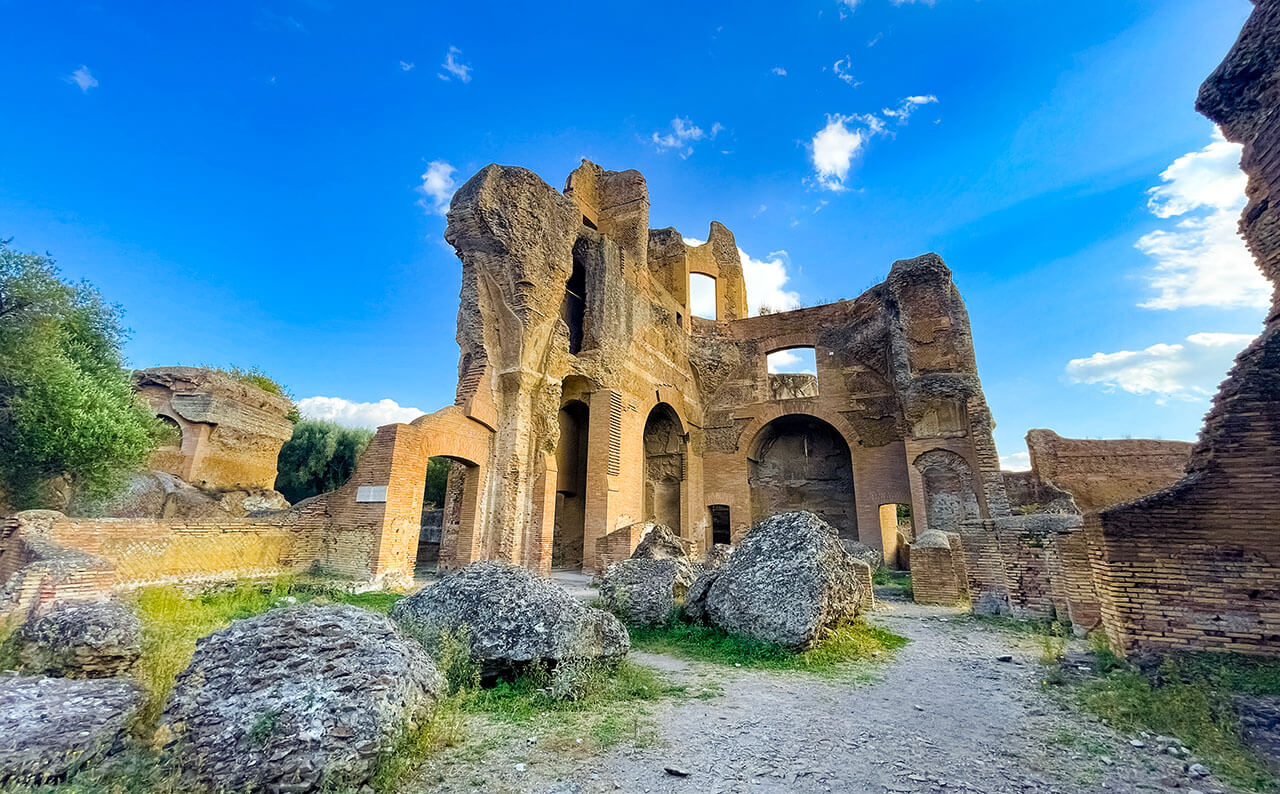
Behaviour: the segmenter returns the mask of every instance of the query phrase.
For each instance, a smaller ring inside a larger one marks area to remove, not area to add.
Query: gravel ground
[[[1232,789],[1211,778],[1192,779],[1183,770],[1184,762],[1158,752],[1150,740],[1141,748],[1076,710],[1063,707],[1041,688],[1041,668],[1033,641],[950,610],[884,601],[871,619],[912,640],[892,660],[836,676],[752,671],[636,653],[633,660],[660,668],[696,692],[722,688],[719,697],[666,699],[650,709],[648,738],[594,756],[507,731],[473,740],[431,761],[410,792],[542,792],[568,794],[595,792],[871,792],[875,794],[1054,792],[1226,792]]]

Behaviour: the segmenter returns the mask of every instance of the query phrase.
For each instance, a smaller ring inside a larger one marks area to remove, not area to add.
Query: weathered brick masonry
[[[1215,398],[1183,479],[1164,491],[1087,516],[1086,529],[1104,624],[1111,641],[1122,650],[1199,648],[1280,655],[1280,301],[1274,301],[1261,334],[1239,357]],[[1280,0],[1259,0],[1231,52],[1202,86],[1196,107],[1220,126],[1227,139],[1244,144],[1241,168],[1248,174],[1248,199],[1239,228],[1266,278],[1280,284],[1280,75]]]

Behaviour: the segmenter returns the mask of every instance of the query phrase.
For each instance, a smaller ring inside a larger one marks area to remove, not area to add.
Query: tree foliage
[[[338,488],[348,480],[354,471],[358,458],[374,435],[371,430],[343,427],[331,422],[304,419],[295,423],[292,438],[282,446],[278,460],[278,475],[274,488],[292,503]]]
[[[443,457],[433,457],[428,460],[424,493],[424,503],[432,503],[438,508],[443,507],[447,486],[448,476],[453,464],[450,459]]]
[[[62,477],[76,498],[90,501],[110,495],[130,472],[142,466],[163,431],[150,410],[135,399],[128,371],[124,368],[120,347],[125,338],[120,307],[106,303],[88,282],[64,282],[51,257],[14,251],[7,241],[0,241],[0,487],[16,509],[47,506],[49,482]]]

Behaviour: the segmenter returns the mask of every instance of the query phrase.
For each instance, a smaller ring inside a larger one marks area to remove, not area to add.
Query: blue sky
[[[1247,0],[893,0],[626,4],[350,3],[343,0],[271,0],[206,4],[0,2],[0,79],[7,119],[0,127],[0,234],[20,249],[52,252],[68,276],[87,278],[127,311],[129,363],[141,367],[175,363],[259,366],[286,384],[318,414],[369,422],[403,418],[405,407],[430,411],[452,400],[457,352],[454,336],[460,265],[443,239],[442,207],[452,189],[488,162],[528,166],[557,188],[581,158],[646,174],[652,198],[651,224],[701,239],[712,219],[727,224],[748,256],[750,301],[780,305],[853,297],[884,278],[893,260],[936,250],[949,263],[969,308],[979,363],[1002,455],[1021,453],[1026,429],[1046,426],[1068,436],[1194,438],[1210,396],[1234,355],[1260,327],[1267,292],[1233,233],[1243,196],[1237,154],[1192,107],[1198,85],[1227,51],[1251,7]]]

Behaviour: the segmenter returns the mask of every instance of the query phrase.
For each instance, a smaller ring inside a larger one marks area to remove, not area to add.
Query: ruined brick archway
[[[821,418],[803,413],[792,413],[772,419],[758,431],[752,441],[748,457],[749,469],[748,482],[753,523],[771,515],[792,510],[809,510],[836,528],[842,537],[856,540],[858,536],[852,457],[849,444],[835,427]]]

